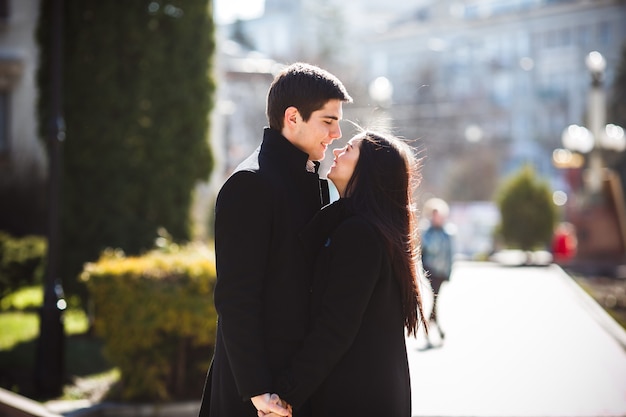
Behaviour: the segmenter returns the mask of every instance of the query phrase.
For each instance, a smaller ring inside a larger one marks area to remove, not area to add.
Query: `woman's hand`
[[[252,403],[257,409],[259,417],[272,417],[277,416],[288,417],[292,417],[292,407],[283,400],[276,394],[265,393],[251,398]]]

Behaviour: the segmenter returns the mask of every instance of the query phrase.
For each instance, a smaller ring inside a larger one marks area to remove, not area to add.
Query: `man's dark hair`
[[[283,127],[284,112],[289,106],[297,108],[304,121],[308,121],[313,112],[322,108],[330,100],[335,99],[351,103],[352,99],[339,79],[327,71],[313,65],[302,63],[295,63],[284,68],[275,78],[268,92],[266,111],[270,129],[281,131]]]

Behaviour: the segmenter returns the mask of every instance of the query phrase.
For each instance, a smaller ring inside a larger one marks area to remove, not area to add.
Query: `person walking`
[[[323,208],[301,234],[302,241],[307,248],[306,253],[316,258],[312,290],[312,328],[289,367],[280,374],[277,383],[278,395],[293,407],[294,417],[309,400],[313,417],[356,416],[380,416],[409,417],[411,413],[411,391],[405,339],[406,335],[415,335],[421,325],[426,326],[417,274],[417,233],[411,198],[419,173],[417,162],[410,146],[395,137],[366,130],[351,139],[345,147],[334,151],[335,159],[327,175],[336,187],[341,199]]]
[[[446,223],[449,212],[449,206],[444,200],[437,198],[431,198],[424,205],[423,213],[429,219],[430,223],[421,236],[421,257],[424,269],[427,275],[430,280],[433,293],[433,304],[429,321],[436,325],[441,341],[445,339],[445,334],[438,320],[438,298],[442,284],[450,279],[453,262],[453,248],[452,235],[446,229]],[[428,343],[428,347],[433,347],[429,338]]]
[[[310,307],[311,264],[298,241],[298,234],[329,199],[328,184],[318,176],[319,161],[323,159],[328,146],[341,135],[342,104],[353,100],[339,79],[321,68],[305,63],[295,63],[283,69],[272,82],[267,97],[267,113],[269,127],[264,130],[262,142],[258,149],[239,166],[220,189],[215,205],[215,248],[217,276],[214,298],[218,318],[215,349],[204,388],[199,417],[234,417],[257,416],[258,412],[274,412],[278,415],[290,415],[290,410],[281,404],[280,398],[270,395],[274,390],[274,377],[278,371],[287,367],[302,344],[309,329]],[[306,407],[302,407],[302,417],[307,415]]]

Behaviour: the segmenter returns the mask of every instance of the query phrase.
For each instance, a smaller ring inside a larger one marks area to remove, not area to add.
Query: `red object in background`
[[[577,247],[577,240],[574,226],[570,223],[561,223],[555,231],[552,243],[552,251],[554,262],[559,263],[566,263],[572,259],[575,256]]]

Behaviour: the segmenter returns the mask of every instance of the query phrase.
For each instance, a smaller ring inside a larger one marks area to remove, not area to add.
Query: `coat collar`
[[[260,147],[260,157],[271,159],[273,164],[284,168],[290,172],[306,172],[306,167],[309,156],[295,146],[279,132],[270,128],[265,128],[264,131],[263,141]],[[313,160],[315,167],[315,174],[319,170],[320,163]]]

